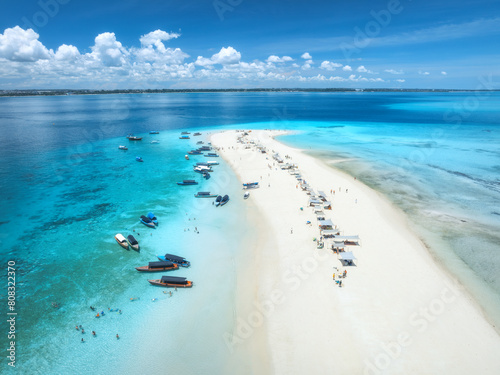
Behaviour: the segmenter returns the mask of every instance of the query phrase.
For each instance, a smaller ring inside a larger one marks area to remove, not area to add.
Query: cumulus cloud
[[[39,35],[31,29],[25,30],[18,26],[5,29],[4,33],[0,35],[0,57],[11,61],[28,62],[33,62],[42,59],[50,59],[52,52],[47,49],[38,39]]]
[[[320,68],[323,69],[330,71],[333,71],[337,69],[335,68],[339,68],[343,66],[343,65],[339,63],[336,63],[329,61],[326,60],[321,63]]]
[[[396,81],[401,83],[405,82],[405,79],[396,79]]]
[[[441,71],[442,76],[443,75],[447,75],[447,72],[445,71]]]
[[[342,69],[345,71],[352,71],[352,67],[348,65],[345,65]]]
[[[312,58],[312,56],[307,52],[306,52],[300,56],[302,57],[300,58],[307,60],[313,59]]]
[[[384,70],[384,71],[388,73],[398,75],[403,74],[405,73],[401,70],[388,69]]]
[[[218,53],[213,55],[211,59],[216,64],[228,65],[233,64],[237,64],[241,59],[241,53],[234,49],[234,48],[230,46],[226,48],[222,47],[221,49]]]
[[[167,41],[171,39],[177,38],[181,35],[177,33],[168,33],[164,31],[157,29],[157,30],[141,36],[140,41],[143,46],[158,45],[156,44],[161,43],[163,45],[162,41]]]
[[[430,73],[426,71],[419,71],[418,73],[421,75],[430,75]]]
[[[284,56],[280,58],[281,57],[274,55],[270,55],[266,61],[272,63],[280,63],[294,61],[294,59],[289,56]]]
[[[128,52],[116,38],[115,33],[106,32],[98,35],[95,39],[95,45],[91,47],[92,55],[104,65],[108,67],[118,67],[124,65],[126,61],[125,58],[128,54]]]
[[[63,44],[59,46],[55,54],[55,59],[59,61],[73,61],[80,56],[80,54],[76,46]]]
[[[364,73],[369,71],[362,65],[363,66],[359,66],[357,69],[357,72]]]

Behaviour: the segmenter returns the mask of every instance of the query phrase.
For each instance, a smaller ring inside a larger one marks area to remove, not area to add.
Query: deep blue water
[[[235,199],[225,212],[192,203],[197,190],[225,191],[239,195],[237,180],[227,165],[222,164],[212,179],[198,187],[178,188],[175,182],[194,177],[184,155],[197,139],[185,142],[177,138],[183,129],[198,130],[204,133],[218,129],[243,127],[291,129],[299,132],[282,138],[284,142],[304,149],[345,171],[385,194],[407,214],[411,223],[436,257],[469,288],[493,319],[500,317],[500,206],[500,93],[237,93],[67,96],[50,97],[0,98],[0,158],[0,235],[2,264],[13,259],[17,262],[18,301],[21,311],[18,355],[23,365],[40,367],[39,373],[78,373],[83,360],[99,353],[99,348],[75,346],[74,326],[77,321],[95,324],[87,305],[124,307],[124,314],[99,330],[113,329],[126,333],[138,319],[128,312],[157,311],[147,301],[157,297],[143,277],[129,270],[163,252],[185,253],[204,267],[187,270],[186,275],[205,282],[203,286],[161,303],[170,303],[171,320],[187,313],[206,328],[197,331],[212,335],[229,325],[234,294],[226,275],[211,278],[205,269],[214,258],[225,265],[231,278],[236,278],[237,250],[233,244],[240,241],[246,222],[243,203]],[[207,373],[215,373],[227,360],[216,342],[212,351],[205,349],[202,335],[184,360],[212,358]],[[114,233],[130,233],[139,232],[144,245],[141,254],[121,251],[114,242]],[[162,222],[157,232],[151,233],[137,222],[139,215],[152,209]],[[199,304],[222,283],[227,287],[220,290],[221,302],[208,309]],[[109,338],[103,349],[113,358],[121,349]],[[124,138],[129,133],[144,134],[143,142],[131,143]],[[228,323],[214,326],[209,317],[228,315]],[[142,296],[142,305],[129,303],[130,294]],[[198,237],[193,234],[195,216],[203,233]],[[117,149],[121,143],[130,147],[126,153]],[[61,356],[67,358],[64,367],[55,360]],[[150,130],[159,130],[161,134],[153,136],[146,134]],[[135,156],[143,156],[144,163],[135,163]],[[62,305],[60,309],[51,308],[54,301]],[[109,362],[109,370],[115,369],[116,362]],[[158,139],[160,144],[150,144],[151,139]]]

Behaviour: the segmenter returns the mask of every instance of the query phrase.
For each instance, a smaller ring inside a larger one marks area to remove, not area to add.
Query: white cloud
[[[301,55],[302,60],[303,59],[308,60],[312,59],[312,56],[307,52]]]
[[[447,75],[447,72],[445,71],[441,71],[442,76],[443,75]]]
[[[356,70],[357,72],[364,73],[368,72],[368,70],[362,65],[363,66],[359,66]]]
[[[300,68],[303,70],[307,70],[311,69],[312,66],[310,65],[312,64],[306,63]]]
[[[384,71],[388,73],[398,75],[403,74],[405,73],[401,70],[388,69],[384,70]]]
[[[401,83],[405,82],[405,79],[396,79],[396,81]]]
[[[140,39],[141,44],[144,46],[156,45],[160,43],[163,45],[162,41],[167,41],[171,39],[177,38],[181,35],[180,34],[174,33],[168,33],[164,31],[157,29],[157,30],[141,36]]]
[[[342,69],[345,71],[352,71],[352,70],[351,66],[347,65],[345,65]]]
[[[128,55],[128,51],[123,47],[121,43],[117,41],[114,33],[106,32],[98,35],[95,39],[95,45],[91,47],[93,57],[104,65],[108,67],[118,67],[124,65],[126,62],[125,57]]]
[[[232,46],[226,47],[228,48],[222,47],[221,49],[218,53],[213,55],[211,59],[214,63],[215,64],[220,64],[224,65],[237,64],[241,59],[241,53],[235,50]]]
[[[62,44],[64,45],[59,46],[55,54],[55,59],[61,61],[73,61],[77,58],[81,56],[76,46],[70,45]]]
[[[294,63],[293,62],[292,67],[297,68],[299,68],[301,66],[296,63]]]
[[[430,75],[430,73],[426,71],[418,71],[418,74],[423,75]]]
[[[280,63],[294,61],[294,59],[289,56],[284,56],[280,58],[281,57],[274,55],[272,55],[268,57],[267,62],[276,63]]]
[[[53,52],[48,50],[38,39],[39,35],[31,29],[25,30],[16,25],[14,28],[9,28],[5,29],[4,33],[0,35],[0,58],[4,58],[11,61],[28,62],[33,62],[42,59],[50,59]]]
[[[320,68],[323,69],[331,71],[337,70],[335,69],[338,68],[342,67],[342,64],[329,61],[326,60],[321,63]]]

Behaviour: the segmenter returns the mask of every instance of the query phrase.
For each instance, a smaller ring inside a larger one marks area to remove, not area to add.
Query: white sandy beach
[[[232,332],[225,335],[229,350],[237,351],[256,335],[266,335],[271,358],[271,372],[278,374],[484,374],[500,374],[500,337],[465,290],[459,285],[434,261],[429,252],[408,226],[404,216],[379,194],[356,180],[297,150],[286,146],[272,139],[279,132],[253,131],[245,139],[252,139],[269,149],[264,155],[253,147],[246,149],[244,144],[237,142],[238,131],[229,131],[212,135],[213,146],[220,147],[220,155],[230,163],[242,182],[258,181],[261,187],[251,190],[247,203],[257,207],[255,221],[263,228],[267,228],[254,252],[254,264],[259,264],[253,275],[257,288],[253,307],[238,312],[237,323]],[[313,239],[320,236],[315,215],[308,205],[309,196],[297,186],[297,178],[280,169],[269,150],[292,157],[288,162],[297,164],[303,177],[315,191],[324,190],[334,209],[324,212],[340,229],[342,235],[359,235],[361,246],[350,247],[356,257],[355,266],[342,267],[337,255],[327,248],[317,249]],[[345,269],[347,273],[341,288],[332,279],[332,273],[340,274]]]

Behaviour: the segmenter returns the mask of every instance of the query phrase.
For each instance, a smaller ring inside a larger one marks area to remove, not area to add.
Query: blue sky
[[[0,3],[0,89],[49,88],[86,88],[99,89],[132,88],[317,87],[382,88],[492,88],[480,86],[488,76],[490,81],[500,82],[500,2],[491,0],[420,1],[400,0],[369,1],[357,0],[299,0],[268,1],[254,0],[128,0],[99,2],[94,0],[32,0]]]

